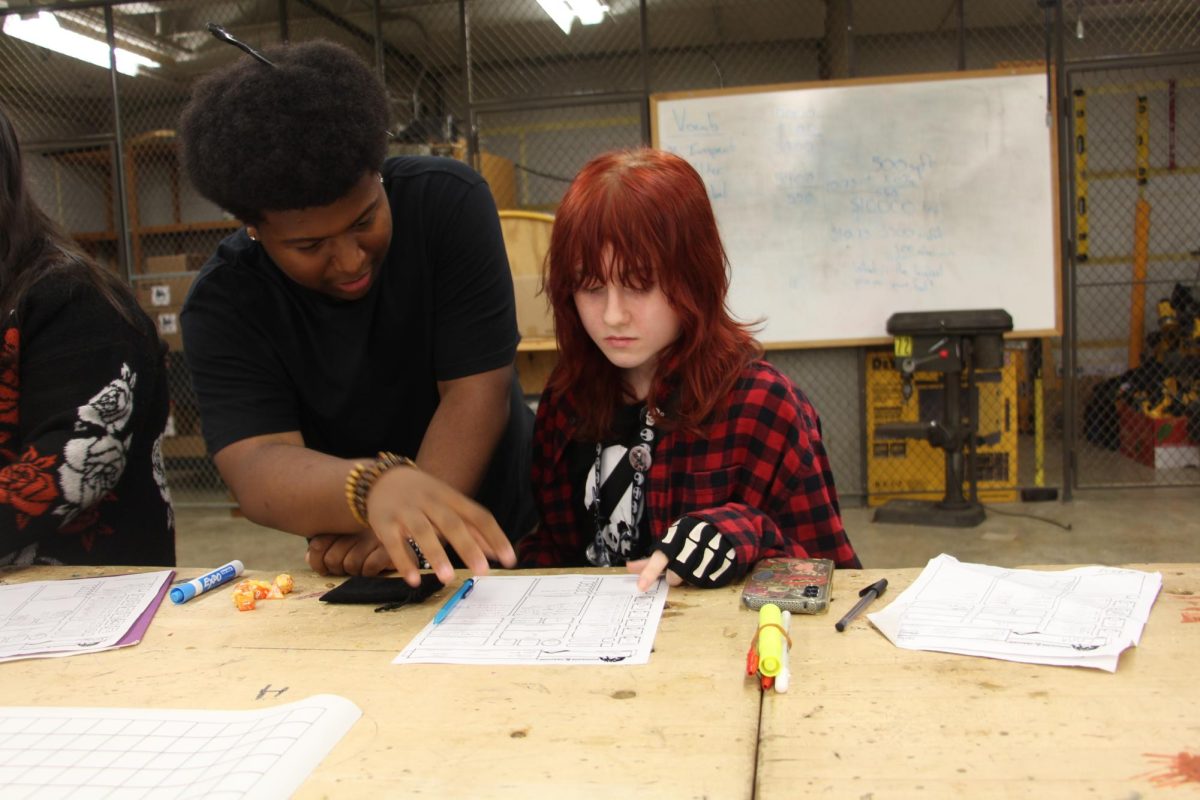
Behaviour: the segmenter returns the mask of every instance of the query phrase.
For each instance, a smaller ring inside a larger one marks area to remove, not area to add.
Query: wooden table
[[[63,658],[0,663],[0,705],[155,707],[233,710],[265,707],[322,693],[342,695],[361,707],[363,716],[303,785],[297,797],[427,796],[440,798],[627,797],[752,797],[761,693],[743,674],[745,650],[754,629],[756,615],[740,607],[738,587],[714,591],[672,588],[649,665],[601,667],[565,666],[476,667],[390,664],[391,660],[426,623],[449,592],[445,589],[425,604],[378,614],[369,606],[328,605],[316,598],[337,581],[297,572],[295,592],[284,601],[261,601],[253,612],[236,612],[227,585],[178,606],[165,600],[142,642],[131,648]],[[5,582],[117,574],[127,569],[39,568],[0,571]],[[180,577],[193,578],[205,570],[179,569]]]
[[[833,606],[828,616],[793,618],[792,692],[765,695],[759,750],[757,797],[766,800],[815,796],[892,798],[941,797],[1136,798],[1156,790],[1184,752],[1193,777],[1179,798],[1200,793],[1200,664],[1200,593],[1200,564],[1128,565],[1163,574],[1164,585],[1138,647],[1124,652],[1115,675],[1092,669],[1052,667],[896,648],[860,616],[842,635],[832,625],[855,601],[858,589],[886,576],[890,582],[887,594],[872,607],[876,611],[914,581],[920,569],[836,573]]]
[[[817,794],[834,797],[1136,797],[1156,789],[1155,776],[1169,776],[1179,753],[1200,753],[1200,624],[1200,569],[1200,565],[1133,565],[1163,573],[1165,583],[1139,647],[1123,654],[1117,674],[896,649],[861,616],[841,635],[832,628],[861,587],[887,576],[890,586],[878,609],[914,580],[919,569],[836,573],[831,613],[793,621],[792,692],[762,695],[741,670],[757,616],[739,605],[740,586],[718,590],[672,589],[649,666],[499,667],[393,665],[389,662],[427,621],[448,590],[422,605],[379,614],[370,606],[329,606],[316,597],[337,581],[296,573],[297,591],[283,602],[261,602],[255,612],[235,612],[226,586],[179,606],[164,603],[141,645],[97,654],[0,664],[0,705],[131,706],[228,709],[260,708],[327,692],[348,697],[364,715],[314,772],[296,796],[573,797],[795,798]],[[117,573],[94,568],[32,568],[0,571],[0,581],[18,581]],[[203,571],[181,568],[184,578]]]

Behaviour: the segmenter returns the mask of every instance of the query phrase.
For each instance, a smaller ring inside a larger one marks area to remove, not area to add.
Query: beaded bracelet
[[[345,493],[348,506],[356,522],[365,528],[370,527],[367,518],[367,497],[372,487],[385,472],[395,467],[402,466],[417,468],[416,464],[412,459],[389,452],[379,452],[375,461],[367,464],[357,463],[350,471],[345,482]]]

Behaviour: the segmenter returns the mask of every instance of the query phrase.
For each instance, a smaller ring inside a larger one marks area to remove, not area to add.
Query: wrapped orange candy
[[[256,599],[252,589],[244,588],[239,585],[235,587],[232,597],[235,607],[240,611],[249,611],[254,609],[256,604]]]
[[[257,580],[243,580],[234,587],[233,598],[234,605],[240,611],[248,611],[255,609],[257,600],[264,599],[281,599],[294,589],[294,581],[290,575],[285,573],[277,576],[273,582]]]

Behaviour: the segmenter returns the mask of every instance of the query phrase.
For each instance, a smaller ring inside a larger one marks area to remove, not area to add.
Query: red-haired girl
[[[641,149],[603,154],[589,162],[576,177],[557,211],[544,286],[555,315],[559,359],[541,399],[535,424],[532,478],[541,516],[541,527],[518,545],[523,567],[628,565],[645,590],[666,571],[670,582],[716,587],[741,578],[758,559],[775,556],[831,558],[840,567],[861,566],[841,523],[836,492],[815,409],[789,379],[761,359],[761,348],[745,325],[732,319],[727,310],[728,264],[702,178],[684,159],[666,152]]]

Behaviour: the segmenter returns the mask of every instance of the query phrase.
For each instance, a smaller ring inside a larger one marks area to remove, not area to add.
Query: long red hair
[[[616,409],[631,398],[620,372],[595,345],[582,325],[573,296],[581,286],[607,282],[602,254],[611,247],[613,279],[636,289],[657,284],[680,319],[680,337],[660,353],[647,402],[665,412],[664,427],[696,429],[724,403],[743,365],[762,354],[748,324],[735,321],[728,311],[729,266],[703,179],[685,159],[665,151],[645,148],[604,153],[587,163],[572,182],[556,212],[543,287],[554,313],[559,359],[547,384],[550,392],[568,395],[579,414],[579,433],[587,439],[600,439],[609,429]]]

